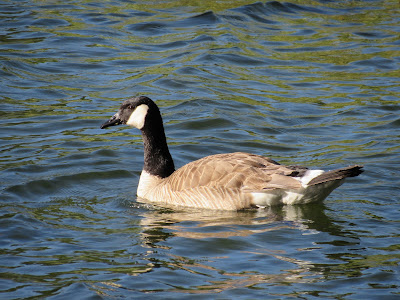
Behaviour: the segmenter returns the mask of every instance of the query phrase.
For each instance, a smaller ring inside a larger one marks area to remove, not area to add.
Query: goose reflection
[[[290,239],[300,236],[292,232],[298,230],[302,235],[326,233],[330,236],[349,236],[347,232],[324,212],[329,210],[322,204],[298,206],[275,207],[264,210],[233,211],[198,210],[185,208],[181,210],[157,207],[135,202],[132,206],[132,213],[141,217],[140,245],[146,250],[138,255],[135,267],[129,274],[135,278],[131,286],[119,286],[115,283],[105,281],[92,287],[105,295],[111,290],[121,289],[148,293],[161,292],[170,292],[208,295],[241,288],[260,288],[273,286],[287,286],[291,284],[325,282],[329,265],[315,264],[312,253],[306,260],[302,254],[320,250],[318,245],[309,240],[309,248],[298,248],[299,243]],[[273,244],[270,239],[276,236],[280,237],[289,234],[285,241],[290,244],[279,247],[279,243]],[[143,288],[144,284],[150,278],[161,276],[162,280],[157,282],[157,287]],[[161,275],[181,270],[178,277]],[[199,251],[198,246],[203,247]],[[235,248],[239,243],[240,247]]]
[[[301,230],[306,234],[312,234],[328,230],[337,233],[340,229],[325,213],[325,206],[321,203],[312,205],[272,207],[262,210],[224,211],[198,209],[192,208],[173,209],[142,204],[135,204],[140,206],[150,208],[142,214],[143,219],[141,221],[143,238],[149,246],[157,246],[152,244],[152,241],[164,240],[171,236],[196,239],[215,238],[243,237],[284,228],[288,228]]]
[[[132,208],[137,212],[141,211],[141,230],[142,246],[148,249],[146,255],[143,259],[151,263],[153,273],[159,268],[187,272],[189,276],[199,276],[206,279],[206,283],[186,283],[176,286],[169,285],[166,290],[182,293],[198,294],[217,293],[232,289],[250,287],[260,284],[275,284],[308,283],[323,280],[324,272],[311,261],[300,259],[292,252],[309,251],[317,249],[314,244],[314,249],[292,249],[287,253],[288,247],[284,245],[280,248],[272,245],[264,239],[273,236],[275,230],[278,236],[289,230],[300,230],[302,234],[316,234],[327,229],[337,232],[341,230],[325,213],[326,209],[323,204],[302,206],[273,207],[263,210],[229,211],[201,210],[185,208],[181,210],[150,206],[145,204],[135,203]],[[263,269],[260,265],[270,266],[278,265],[283,268],[278,271],[269,268]],[[236,249],[236,244],[246,243],[244,247]],[[193,249],[183,250],[188,244]],[[240,265],[240,259],[245,260],[243,265]],[[231,266],[237,262],[240,266]],[[131,274],[136,276],[145,274]],[[197,246],[203,247],[200,251]],[[219,274],[224,274],[223,279]]]

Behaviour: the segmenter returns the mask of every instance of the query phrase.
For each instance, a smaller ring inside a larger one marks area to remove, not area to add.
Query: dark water
[[[399,296],[400,228],[400,171],[400,25],[398,1],[301,1],[279,2],[221,1],[4,1],[0,2],[0,168],[1,204],[0,219],[0,299],[26,298],[73,299],[100,298],[130,298],[281,299],[285,298],[372,299],[394,299]],[[128,127],[99,130],[100,124],[115,112],[121,101],[133,95],[147,95],[157,101],[163,113],[172,154],[178,166],[206,155],[234,151],[246,151],[269,156],[281,162],[330,169],[355,163],[365,165],[366,172],[337,189],[323,204],[268,209],[264,211],[218,212],[158,208],[136,203],[135,193],[143,159],[140,133]]]

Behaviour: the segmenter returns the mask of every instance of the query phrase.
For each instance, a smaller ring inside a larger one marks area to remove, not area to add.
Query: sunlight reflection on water
[[[399,293],[398,277],[399,143],[399,16],[396,1],[339,2],[305,1],[253,3],[244,1],[195,2],[189,5],[180,1],[146,2],[29,2],[1,4],[0,80],[1,100],[0,154],[1,218],[1,297],[9,299],[35,297],[131,297],[186,298],[188,293],[207,297],[236,298],[325,297],[338,298],[371,298],[393,297]],[[178,166],[206,155],[240,150],[269,156],[283,163],[332,168],[356,163],[365,165],[366,173],[348,182],[330,196],[324,204],[273,208],[264,211],[216,212],[153,207],[136,202],[135,191],[144,159],[140,133],[124,127],[104,132],[99,129],[101,122],[114,112],[123,99],[140,94],[150,96],[161,107],[171,152]]]

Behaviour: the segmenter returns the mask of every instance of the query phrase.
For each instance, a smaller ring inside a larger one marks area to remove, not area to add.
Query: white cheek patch
[[[143,105],[140,105],[133,111],[126,124],[137,128],[140,129],[144,128],[145,120],[149,107],[145,104],[141,104]]]

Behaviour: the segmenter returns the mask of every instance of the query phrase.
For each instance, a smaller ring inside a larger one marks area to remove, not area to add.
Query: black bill
[[[119,117],[118,114],[115,114],[114,116],[109,119],[109,120],[102,124],[100,128],[103,129],[108,127],[122,124],[122,122]]]

